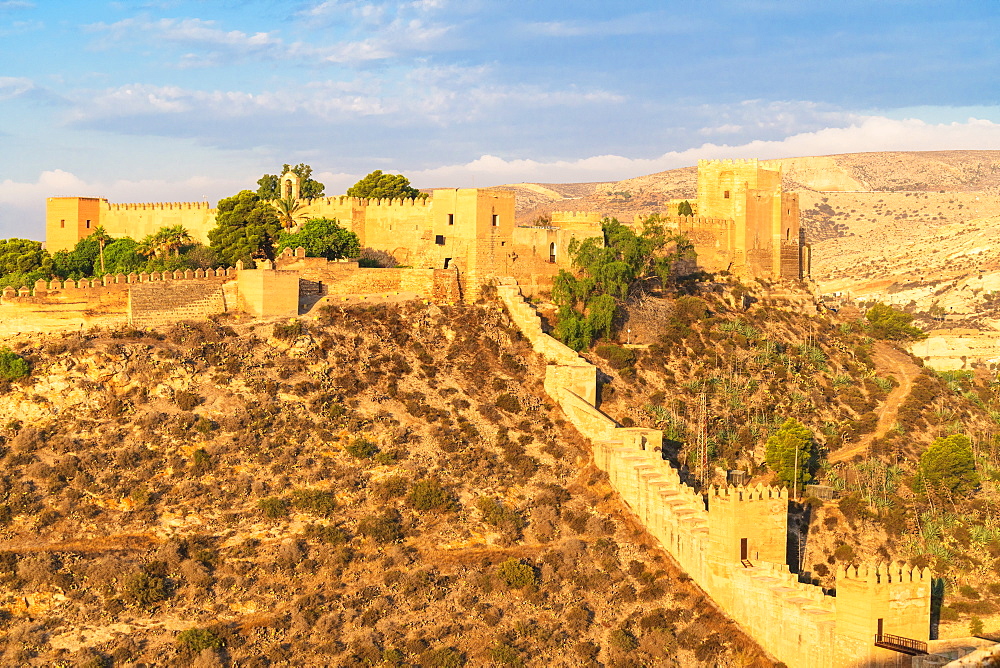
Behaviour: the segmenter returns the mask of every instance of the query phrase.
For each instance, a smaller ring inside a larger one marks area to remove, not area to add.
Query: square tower
[[[93,233],[101,224],[101,198],[74,197],[51,197],[46,199],[46,248],[51,254],[63,250],[72,251],[77,242]]]

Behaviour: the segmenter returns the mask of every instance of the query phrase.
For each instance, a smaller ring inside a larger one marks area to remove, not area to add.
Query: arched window
[[[786,241],[789,240],[790,240],[790,228],[786,228]]]
[[[556,244],[553,242],[549,244],[549,263],[556,263]]]
[[[287,179],[284,184],[285,188],[284,189],[284,198],[291,198],[293,193],[293,184],[291,179]]]

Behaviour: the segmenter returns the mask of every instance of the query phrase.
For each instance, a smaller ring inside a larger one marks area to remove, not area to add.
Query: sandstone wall
[[[522,297],[515,279],[500,279],[496,292],[534,349],[548,360],[544,387],[580,432],[592,441],[595,466],[608,473],[609,482],[646,528],[689,576],[772,655],[793,668],[888,665],[900,655],[873,645],[879,624],[885,633],[927,641],[930,629],[930,571],[886,566],[838,569],[836,596],[828,595],[819,587],[799,582],[786,563],[788,491],[770,487],[709,489],[703,494],[694,490],[662,455],[662,432],[641,428],[623,429],[596,407],[596,368],[542,331],[540,319]]]
[[[132,285],[128,292],[128,320],[131,325],[141,328],[145,328],[171,324],[180,320],[198,320],[227,311],[222,280],[213,278],[173,282],[154,282]]]
[[[98,279],[75,281],[39,281],[31,288],[26,286],[19,289],[5,288],[0,295],[0,333],[76,331],[83,327],[123,325],[130,321],[129,295],[132,289],[147,284],[161,286],[165,292],[188,281],[207,281],[219,284],[234,277],[237,270],[230,268],[216,270],[108,275]]]

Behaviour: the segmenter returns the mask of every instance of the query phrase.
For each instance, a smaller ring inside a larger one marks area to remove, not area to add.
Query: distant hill
[[[786,188],[799,193],[806,240],[813,245],[813,277],[820,292],[842,292],[865,299],[876,299],[900,305],[923,317],[925,327],[938,330],[918,352],[942,366],[966,366],[976,362],[1000,365],[1000,348],[994,343],[1000,322],[1000,249],[994,241],[1000,236],[1000,151],[938,151],[930,152],[874,152],[780,159]],[[696,196],[697,169],[693,166],[613,182],[577,184],[512,184],[504,187],[518,192],[518,220],[527,223],[553,210],[595,210],[622,220],[665,210],[669,199]],[[930,317],[931,308],[945,310],[945,320]]]

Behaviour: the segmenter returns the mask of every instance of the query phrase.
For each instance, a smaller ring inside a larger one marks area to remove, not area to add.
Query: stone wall
[[[174,282],[155,282],[132,285],[128,292],[128,320],[131,325],[141,328],[147,328],[170,324],[182,320],[198,320],[227,311],[222,281],[214,278]]]
[[[107,275],[102,278],[76,281],[38,281],[33,287],[5,288],[0,294],[0,333],[76,331],[83,327],[124,325],[131,320],[130,294],[133,289],[148,285],[153,286],[150,290],[168,294],[173,287],[189,282],[206,282],[220,285],[236,276],[236,268],[221,269],[217,270]],[[143,306],[137,306],[139,321],[143,319]]]
[[[880,624],[884,633],[925,641],[930,637],[930,570],[902,568],[895,564],[838,568],[836,596],[798,580],[786,563],[788,491],[770,487],[710,488],[702,494],[684,482],[680,474],[662,455],[662,432],[641,428],[621,428],[596,406],[597,369],[543,332],[539,317],[523,299],[515,279],[499,279],[497,291],[511,318],[546,361],[545,389],[579,431],[593,443],[594,465],[607,473],[610,483],[648,531],[685,571],[716,603],[777,659],[794,668],[833,668],[843,666],[894,665],[899,654],[873,646]]]

